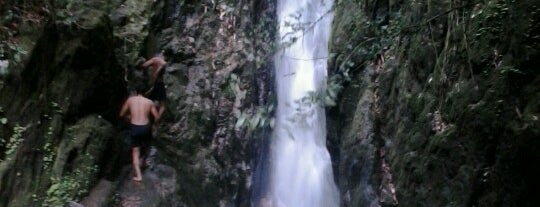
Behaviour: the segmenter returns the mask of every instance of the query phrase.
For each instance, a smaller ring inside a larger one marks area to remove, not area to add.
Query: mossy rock
[[[62,204],[84,194],[93,185],[99,171],[98,166],[106,146],[107,140],[112,138],[114,132],[111,124],[97,115],[90,115],[80,120],[75,124],[68,128],[58,148],[55,161],[52,168],[51,177],[51,185],[46,192],[46,197],[44,202],[53,205]]]
[[[97,115],[90,115],[80,120],[74,125],[68,128],[63,139],[58,148],[57,155],[52,170],[53,177],[59,177],[70,171],[95,165],[98,157],[105,148],[105,144],[107,140],[112,138],[114,130],[111,124]]]

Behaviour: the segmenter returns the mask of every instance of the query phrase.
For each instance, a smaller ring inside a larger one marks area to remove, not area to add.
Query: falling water
[[[278,102],[272,145],[271,206],[282,207],[339,207],[339,193],[334,182],[330,155],[326,148],[326,123],[324,109],[310,98],[310,93],[324,90],[326,84],[327,70],[328,44],[332,18],[332,0],[278,0],[277,14],[280,26],[279,33],[279,41],[284,47],[275,56],[275,61]]]

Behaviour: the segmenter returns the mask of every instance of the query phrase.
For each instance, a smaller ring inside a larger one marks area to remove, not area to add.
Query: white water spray
[[[275,56],[275,61],[278,102],[272,147],[272,173],[271,194],[272,206],[279,207],[339,207],[339,193],[334,182],[330,155],[326,148],[326,126],[325,113],[323,108],[309,99],[309,93],[324,90],[326,86],[328,47],[332,17],[332,0],[278,0],[279,41],[283,45],[293,44],[279,51]]]

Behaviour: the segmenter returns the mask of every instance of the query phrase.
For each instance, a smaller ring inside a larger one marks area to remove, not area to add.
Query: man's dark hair
[[[142,94],[146,92],[147,88],[146,87],[146,83],[145,85],[142,81],[138,81],[136,82],[135,82],[133,86],[134,86],[134,89],[137,94]]]
[[[143,69],[142,66],[146,60],[144,59],[146,58],[140,57],[139,57],[135,60],[134,69]]]
[[[174,51],[170,48],[168,48],[163,50],[162,49],[161,54],[164,56],[165,60],[168,60],[172,59],[173,55],[174,57]]]

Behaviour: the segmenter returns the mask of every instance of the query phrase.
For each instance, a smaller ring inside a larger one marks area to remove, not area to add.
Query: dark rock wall
[[[160,138],[156,139],[156,143],[165,156],[167,162],[178,169],[178,191],[187,206],[211,206],[218,205],[247,206],[249,201],[252,151],[257,139],[257,130],[246,131],[246,127],[235,127],[237,119],[241,113],[255,114],[266,102],[272,89],[267,84],[273,80],[268,63],[271,58],[271,44],[273,40],[273,23],[274,9],[271,1],[228,1],[216,2],[212,1],[194,2],[163,1],[156,6],[161,10],[152,19],[152,27],[143,52],[150,55],[162,50],[171,55],[165,78],[167,88],[168,106],[160,132]]]
[[[330,119],[343,128],[329,126],[330,134],[341,138],[338,152],[340,189],[346,206],[417,206],[537,206],[535,188],[539,183],[537,176],[540,169],[535,165],[539,160],[539,128],[538,85],[540,78],[537,68],[539,63],[538,43],[539,2],[535,1],[355,1],[342,0],[336,6],[332,49],[337,56],[332,64],[334,74],[351,77],[342,91],[339,105],[328,110]]]
[[[26,206],[33,200],[43,202],[43,191],[57,183],[51,177],[61,177],[65,174],[73,173],[79,168],[75,166],[79,156],[86,152],[92,161],[84,162],[92,167],[97,163],[105,141],[100,141],[99,136],[112,138],[112,131],[97,127],[92,140],[70,152],[63,152],[68,145],[63,145],[66,139],[75,139],[67,133],[78,120],[91,114],[100,119],[115,120],[117,108],[125,91],[121,79],[121,73],[117,70],[112,45],[112,31],[106,20],[101,20],[102,16],[96,16],[96,21],[84,22],[84,26],[75,28],[64,24],[46,24],[24,66],[5,79],[5,84],[0,93],[0,104],[4,110],[2,115],[8,121],[2,127],[3,152],[1,156],[2,161],[0,173],[0,206]],[[15,131],[19,126],[25,128],[19,132]],[[59,159],[67,159],[61,163],[54,161]],[[98,147],[87,152],[86,148]],[[53,163],[56,170],[52,171]],[[76,137],[78,132],[72,132]],[[38,28],[35,32],[41,32]]]
[[[53,4],[42,5],[20,1],[2,2],[0,71],[0,206],[54,205],[70,200],[80,200],[89,188],[102,178],[118,181],[119,166],[130,164],[123,155],[128,151],[122,146],[125,128],[115,117],[127,93],[136,60],[140,56],[148,58],[160,51],[166,51],[169,64],[166,69],[167,108],[155,141],[161,162],[176,169],[175,203],[191,206],[248,206],[250,196],[257,198],[264,194],[264,153],[268,135],[268,128],[249,130],[244,125],[234,126],[240,117],[260,114],[272,101],[271,53],[274,49],[274,1],[112,1],[57,1]],[[538,55],[540,12],[537,1],[428,1],[342,0],[336,2],[332,45],[333,59],[330,64],[331,80],[343,86],[336,106],[328,109],[328,141],[344,206],[467,206],[535,206],[539,155],[537,151],[539,132]],[[261,188],[250,193],[252,182]],[[11,63],[5,71],[5,61]]]
[[[7,72],[0,74],[0,118],[3,122],[0,127],[0,206],[24,206],[41,205],[58,206],[70,200],[79,201],[98,180],[103,178],[119,183],[122,166],[129,165],[125,143],[126,125],[116,119],[119,108],[136,73],[135,65],[138,57],[149,58],[160,51],[165,51],[168,63],[164,79],[167,89],[167,107],[154,142],[158,150],[158,162],[173,166],[176,171],[176,194],[173,203],[191,206],[248,206],[251,184],[252,154],[258,154],[259,129],[249,130],[244,125],[234,127],[240,114],[256,114],[261,107],[268,104],[273,82],[270,65],[274,26],[274,6],[272,1],[180,1],[176,0],[152,1],[76,1],[54,1],[49,4],[31,4],[24,1],[11,1],[11,7],[2,7],[2,52],[0,60],[10,62]],[[20,46],[21,50],[11,49],[12,45]]]

